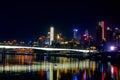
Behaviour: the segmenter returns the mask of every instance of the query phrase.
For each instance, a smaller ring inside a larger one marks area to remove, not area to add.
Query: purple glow
[[[83,37],[84,35],[84,37],[88,35],[84,34]]]
[[[83,75],[84,79],[85,80],[86,80],[86,73],[85,71]]]
[[[110,49],[112,51],[117,50],[119,48],[116,46],[111,46]]]
[[[113,51],[115,48],[114,46],[111,46],[110,49],[111,50]]]

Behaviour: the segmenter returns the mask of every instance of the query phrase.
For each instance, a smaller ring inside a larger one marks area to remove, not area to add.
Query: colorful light
[[[114,46],[111,46],[110,49],[111,50],[113,51],[115,49]]]
[[[116,46],[111,46],[110,49],[112,51],[117,50],[119,48]]]
[[[118,72],[118,68],[115,66],[111,66],[111,74],[116,74]]]

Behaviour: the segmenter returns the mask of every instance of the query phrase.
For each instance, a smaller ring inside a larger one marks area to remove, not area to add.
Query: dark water
[[[36,54],[32,55],[11,55],[5,54],[7,55],[2,56],[2,54],[0,54],[0,80],[120,80],[120,69],[119,60],[114,60],[116,61],[111,60],[107,60],[93,59],[82,59],[78,58],[66,57],[45,56]]]

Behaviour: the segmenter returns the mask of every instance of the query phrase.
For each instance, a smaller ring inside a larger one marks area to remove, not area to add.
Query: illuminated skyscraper
[[[54,27],[50,27],[50,46],[52,43],[53,40],[54,42]]]
[[[105,32],[104,27],[104,21],[100,21],[102,22],[99,22],[99,25],[102,29],[102,40],[105,40],[105,34],[104,30]]]
[[[99,50],[104,50],[105,44],[105,38],[104,25],[104,21],[100,21],[96,29],[96,45]]]
[[[105,40],[105,36],[104,29],[104,21],[101,21],[102,33],[102,40]]]

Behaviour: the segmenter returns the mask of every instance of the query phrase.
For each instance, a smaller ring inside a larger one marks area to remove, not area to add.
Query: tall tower
[[[75,38],[76,40],[77,36],[78,29],[73,29],[74,35],[73,33],[73,38]]]
[[[102,37],[102,40],[105,40],[105,34],[104,25],[104,21],[100,21],[102,22],[99,22],[99,26],[100,26],[102,30],[102,35],[101,33]]]
[[[52,43],[53,40],[54,42],[54,27],[50,27],[50,46]]]

